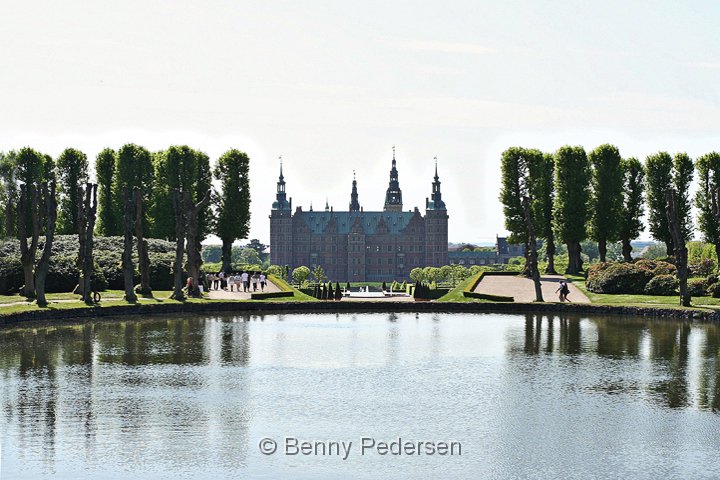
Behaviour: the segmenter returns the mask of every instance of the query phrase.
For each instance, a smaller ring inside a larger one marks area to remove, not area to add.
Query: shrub
[[[714,298],[720,298],[720,283],[717,282],[710,285],[709,286],[707,290],[708,294],[709,294]]]
[[[665,261],[645,259],[639,259],[633,264],[637,267],[649,273],[651,278],[658,275],[676,275],[677,270],[674,264]]]
[[[718,275],[713,274],[707,276],[706,281],[707,285],[711,285],[718,282],[720,280],[719,279]]]
[[[588,290],[595,293],[628,294],[642,294],[648,282],[652,277],[652,273],[646,269],[632,263],[612,263],[611,262],[592,264],[589,269],[586,284]]]
[[[645,288],[645,293],[651,295],[676,295],[679,284],[678,279],[672,275],[657,275],[648,282]]]
[[[688,266],[691,274],[695,275],[706,276],[711,274],[715,270],[716,266],[714,259],[710,258],[703,259],[698,263],[694,263]]]
[[[707,289],[709,284],[706,279],[699,279],[690,279],[688,282],[688,290],[691,296],[702,296],[706,295]]]

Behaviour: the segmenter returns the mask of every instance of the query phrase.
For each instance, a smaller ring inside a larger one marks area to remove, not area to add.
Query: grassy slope
[[[474,280],[475,276],[471,276],[459,284],[453,289],[451,289],[448,293],[435,301],[442,302],[489,302],[489,300],[473,298],[464,297],[463,292],[466,287]]]

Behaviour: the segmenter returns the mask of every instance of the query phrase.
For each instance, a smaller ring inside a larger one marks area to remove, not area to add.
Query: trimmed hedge
[[[47,293],[72,292],[78,282],[79,270],[77,266],[78,244],[77,235],[59,235],[54,239],[46,287]],[[124,282],[122,274],[122,255],[124,238],[117,237],[94,237],[95,277],[99,290],[111,289],[124,290]],[[155,290],[169,290],[173,288],[173,266],[175,243],[157,239],[148,239],[148,247],[150,262],[150,275],[151,287]],[[5,295],[17,293],[24,283],[24,279],[20,257],[19,241],[15,239],[0,241],[0,293]],[[43,247],[44,239],[41,235],[38,251],[38,256]],[[139,273],[136,272],[135,284],[139,282]],[[133,251],[134,256],[137,267],[136,251]]]
[[[294,296],[294,292],[290,291],[282,291],[278,292],[263,292],[251,293],[251,300],[258,300],[275,298],[292,297]]]

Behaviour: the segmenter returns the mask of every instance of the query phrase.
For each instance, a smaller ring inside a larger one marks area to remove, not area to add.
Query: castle
[[[270,214],[270,262],[274,264],[293,268],[304,265],[312,269],[321,265],[330,281],[365,282],[407,280],[413,268],[431,266],[441,267],[448,264],[448,217],[445,204],[442,199],[436,161],[431,197],[426,199],[425,217],[418,209],[403,211],[402,192],[400,188],[394,149],[389,183],[382,211],[364,211],[358,200],[357,180],[353,179],[348,211],[335,211],[326,204],[324,211],[304,211],[300,206],[292,213],[292,198],[288,202],[281,162],[276,198]]]

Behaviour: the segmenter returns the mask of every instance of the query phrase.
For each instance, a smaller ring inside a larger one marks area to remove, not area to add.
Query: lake
[[[60,479],[291,478],[328,479],[341,478],[520,478],[597,479],[718,478],[717,453],[720,449],[720,327],[713,325],[637,318],[480,314],[316,314],[129,317],[74,325],[48,325],[0,330],[0,479]]]

